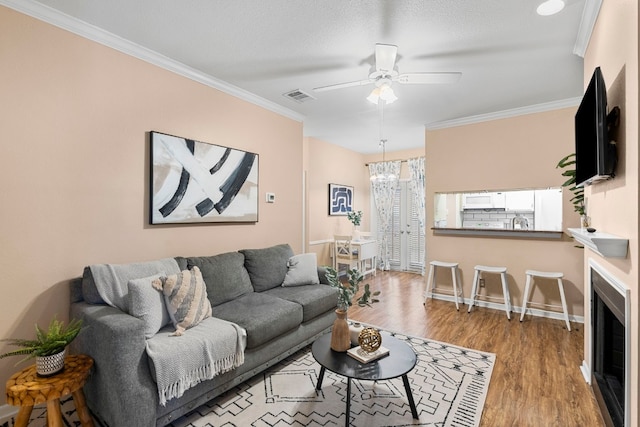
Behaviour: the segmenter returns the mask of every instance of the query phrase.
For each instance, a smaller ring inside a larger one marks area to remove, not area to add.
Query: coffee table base
[[[418,420],[419,418],[411,390],[408,378],[405,373],[402,378],[405,390],[409,403],[413,418]],[[347,376],[347,385],[346,398],[347,396],[346,406],[345,425],[349,427],[350,414],[351,394],[351,378]],[[318,379],[316,390],[321,390],[324,376],[326,369],[323,365],[321,368]]]

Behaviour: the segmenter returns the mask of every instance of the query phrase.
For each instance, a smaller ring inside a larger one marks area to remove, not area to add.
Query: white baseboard
[[[5,404],[0,406],[0,425],[8,422],[8,426],[11,427],[13,426],[13,420],[17,416],[19,408],[15,406]]]
[[[587,384],[591,385],[592,381],[591,378],[591,372],[587,363],[584,359],[580,368],[580,369]]]
[[[538,317],[550,318],[564,321],[564,314],[561,312],[542,310],[528,307],[527,310],[527,315],[532,315]],[[474,306],[489,308],[501,311],[504,311],[504,304],[495,303],[486,301],[475,301]],[[435,299],[454,302],[454,299],[453,295],[446,295],[434,293],[433,298]],[[569,315],[569,319],[571,322],[584,323],[584,316],[577,316]],[[522,307],[512,306],[513,312],[516,313],[522,313]],[[470,299],[464,298],[463,299],[464,304],[468,306]],[[425,295],[425,298],[430,298],[432,295]]]

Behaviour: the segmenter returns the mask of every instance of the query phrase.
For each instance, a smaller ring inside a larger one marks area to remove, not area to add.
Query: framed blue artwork
[[[345,216],[352,211],[353,205],[353,196],[354,194],[353,187],[339,184],[329,184],[329,207],[328,211],[330,216],[337,215],[341,215]]]
[[[151,131],[150,224],[232,222],[258,222],[258,155],[240,150]]]

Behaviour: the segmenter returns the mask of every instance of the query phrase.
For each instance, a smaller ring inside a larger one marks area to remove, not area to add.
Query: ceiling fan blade
[[[399,76],[393,80],[403,84],[445,84],[456,83],[461,77],[462,73],[458,72],[425,72],[423,73],[408,73],[399,75]]]
[[[314,88],[312,89],[316,92],[320,92],[338,89],[357,86],[362,86],[373,82],[370,78],[365,80],[355,81],[325,86]]]
[[[375,44],[375,57],[376,71],[381,72],[384,74],[388,74],[394,70],[396,60],[397,52],[398,47],[394,45],[382,44]]]

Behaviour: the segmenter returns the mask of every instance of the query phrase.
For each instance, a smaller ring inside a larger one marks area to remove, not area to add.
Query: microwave
[[[504,209],[506,206],[506,198],[504,192],[483,192],[479,193],[467,193],[463,194],[463,209]]]

